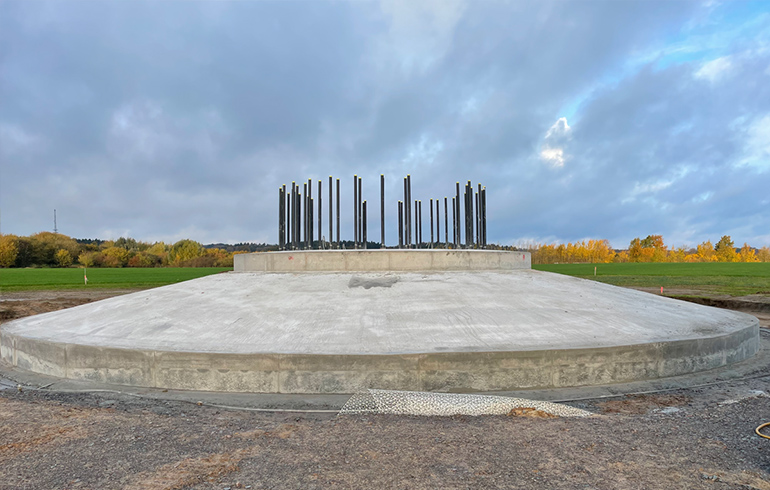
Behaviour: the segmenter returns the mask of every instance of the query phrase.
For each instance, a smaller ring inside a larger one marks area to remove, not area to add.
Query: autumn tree
[[[709,262],[716,261],[717,259],[714,248],[709,239],[697,246],[696,257],[698,262]]]
[[[668,261],[673,262],[685,262],[688,250],[684,246],[680,246],[672,249],[669,253]]]
[[[738,260],[741,262],[757,262],[759,261],[756,255],[755,250],[746,243],[744,243],[738,254]]]
[[[69,237],[58,233],[46,232],[39,232],[28,237],[30,250],[28,259],[31,263],[26,265],[41,265],[54,266],[58,265],[56,258],[56,253],[62,249],[69,251],[71,257],[78,256],[80,248],[76,241]]]
[[[737,254],[735,250],[734,243],[731,239],[731,237],[726,235],[721,237],[721,238],[714,248],[715,248],[715,253],[718,261],[723,262],[734,262],[738,260]]]
[[[115,247],[122,248],[129,251],[136,251],[140,248],[136,240],[132,238],[121,237],[113,243]]]
[[[73,262],[72,256],[71,256],[70,252],[64,249],[60,249],[55,253],[55,258],[58,266],[65,268],[70,266]]]
[[[9,235],[0,235],[0,267],[12,267],[15,263],[19,252],[18,239],[15,235]]]
[[[193,240],[185,239],[177,242],[173,245],[168,253],[168,260],[169,264],[178,266],[183,262],[203,255],[204,250],[201,244]]]
[[[138,252],[128,260],[127,267],[158,267],[163,263],[160,257],[156,255],[150,254],[146,252]]]
[[[103,265],[107,267],[122,267],[126,266],[130,257],[130,252],[124,248],[113,246],[106,249],[102,252],[103,258]]]
[[[77,258],[78,263],[87,268],[94,266],[95,260],[96,252],[91,251],[87,252],[82,252]]]
[[[629,245],[628,252],[628,260],[631,262],[642,262],[643,252],[644,249],[642,245],[641,239],[637,237],[632,240]]]
[[[666,260],[667,254],[667,248],[664,243],[661,235],[648,235],[645,239],[635,238],[630,242],[628,251],[629,261],[634,262],[661,262]]]

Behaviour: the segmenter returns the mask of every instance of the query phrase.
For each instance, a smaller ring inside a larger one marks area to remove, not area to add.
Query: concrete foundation
[[[452,250],[432,249],[406,250],[379,249],[375,250],[319,250],[240,254],[234,256],[234,271],[239,272],[365,272],[440,271],[478,271],[531,269],[531,255],[527,252],[516,252],[481,250]]]
[[[30,371],[67,378],[137,386],[210,391],[281,393],[350,393],[366,388],[423,391],[465,392],[594,385],[658,378],[702,371],[737,362],[752,356],[759,348],[758,320],[751,316],[560,275],[511,267],[518,260],[502,255],[484,262],[503,269],[469,271],[456,269],[471,252],[459,252],[446,271],[358,272],[236,272],[216,275],[10,322],[0,329],[0,356],[8,363]],[[293,252],[292,257],[307,268],[320,267],[333,252]],[[344,267],[364,267],[368,253],[378,265],[388,253],[348,251]],[[289,262],[285,251],[272,260],[269,253],[238,256],[241,270],[262,256],[262,265]],[[448,257],[445,251],[418,251],[434,255],[421,263],[433,266]]]

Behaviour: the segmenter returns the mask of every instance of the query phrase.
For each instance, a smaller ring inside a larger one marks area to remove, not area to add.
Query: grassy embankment
[[[619,286],[639,288],[647,287],[654,288],[668,288],[689,290],[693,296],[720,294],[735,296],[742,296],[752,294],[761,294],[770,295],[770,263],[611,263],[607,264],[558,264],[534,265],[533,269],[564,274],[598,281]],[[596,276],[593,275],[596,266]]]
[[[39,269],[0,269],[0,291],[48,290],[98,288],[136,289],[156,287],[183,281],[221,272],[232,270],[232,268],[93,268],[87,270],[88,284],[84,284],[84,270],[80,268],[41,268]]]

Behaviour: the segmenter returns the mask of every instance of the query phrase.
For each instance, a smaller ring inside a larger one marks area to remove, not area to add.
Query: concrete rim
[[[365,387],[389,390],[452,392],[496,392],[623,383],[684,375],[718,368],[742,361],[754,355],[759,349],[759,327],[757,321],[743,329],[718,337],[590,349],[574,349],[498,352],[446,353],[366,356],[227,354],[216,353],[140,351],[32,340],[2,332],[3,359],[17,367],[39,373],[102,383],[177,390],[208,391],[240,392],[318,394],[353,393]],[[194,370],[207,376],[196,376]],[[590,365],[600,369],[585,369]]]

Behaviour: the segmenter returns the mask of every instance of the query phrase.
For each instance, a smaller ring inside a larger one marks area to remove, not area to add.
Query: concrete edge
[[[343,394],[370,388],[393,390],[447,392],[494,392],[602,385],[664,378],[706,371],[740,362],[753,356],[760,348],[759,326],[756,317],[751,325],[726,335],[677,341],[597,348],[499,352],[466,352],[368,356],[362,355],[235,354],[151,351],[89,346],[30,339],[0,331],[0,358],[8,364],[26,371],[68,379],[128,386],[166,389],[244,393]]]

